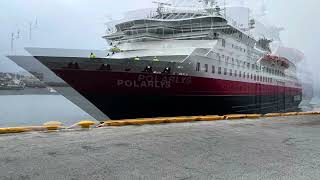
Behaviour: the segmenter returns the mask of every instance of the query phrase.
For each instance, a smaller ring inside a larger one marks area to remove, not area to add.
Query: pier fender
[[[201,116],[197,117],[199,118],[199,121],[214,121],[223,120],[226,118],[223,116],[213,115],[210,115],[206,116]]]
[[[224,116],[226,120],[231,120],[240,119],[244,119],[248,116],[244,114],[228,114],[230,115],[226,115]]]
[[[0,128],[0,134],[4,134],[15,133],[20,133],[31,132],[32,130],[31,128],[25,127],[11,127],[7,128]]]
[[[32,130],[33,131],[44,131],[47,129],[43,126],[28,126],[24,128],[28,128]]]
[[[102,124],[98,126],[100,127],[111,126],[125,126],[126,125],[125,121],[107,121]]]
[[[246,114],[246,118],[251,119],[257,119],[262,117],[262,114]]]
[[[285,116],[294,116],[298,115],[298,112],[289,112],[287,113],[283,113],[280,115]]]
[[[314,115],[314,112],[299,112],[296,114],[301,115]]]
[[[199,120],[199,117],[193,116],[194,117],[188,116],[184,116],[182,117],[172,117],[164,118],[164,123],[178,123],[191,122]]]
[[[280,113],[267,113],[269,114],[265,114],[264,117],[279,117],[283,115]]]
[[[164,120],[163,119],[153,118],[144,118],[146,119],[141,119],[129,120],[125,121],[125,125],[138,125],[153,124],[159,124],[164,123]]]

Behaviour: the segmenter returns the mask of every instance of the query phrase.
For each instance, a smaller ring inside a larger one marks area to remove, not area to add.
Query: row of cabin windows
[[[247,68],[250,69],[250,63],[236,59],[233,58],[228,56],[222,55],[221,57],[218,53],[218,60],[221,61],[221,59],[225,59],[225,63],[227,67],[230,63],[232,66],[233,68],[236,64],[237,66],[238,67],[242,66]],[[254,64],[252,64],[252,69],[256,69],[254,68],[258,69],[258,66]],[[231,63],[229,61],[231,58]]]
[[[250,79],[256,81],[272,83],[273,81],[273,79],[268,77],[261,76],[254,74],[252,74],[236,70],[229,69],[229,73],[227,68],[224,68],[223,70],[223,74],[227,76],[227,75],[232,76],[233,76],[246,79]],[[209,71],[209,67],[208,64],[205,64],[204,69],[205,72],[207,72]],[[212,66],[211,71],[211,73],[215,74],[216,72],[216,67],[214,66]],[[220,74],[222,74],[222,67],[218,67],[217,69],[217,73]],[[200,63],[197,63],[197,71],[200,71]]]
[[[221,59],[226,61],[225,62],[225,63],[227,67],[230,63],[233,68],[236,64],[239,68],[240,66],[244,67],[248,67],[246,68],[250,69],[250,63],[236,59],[235,59],[232,57],[227,56],[223,55],[220,56],[219,52],[218,55],[218,59],[220,63]],[[285,75],[282,71],[266,67],[264,68],[262,68],[255,64],[252,64],[251,66],[252,70],[262,70],[267,73],[279,76],[285,77]],[[258,56],[255,58],[253,59],[257,59],[259,58]],[[229,61],[231,58],[231,63]]]
[[[246,51],[246,49],[239,46],[237,46],[233,44],[232,43],[232,48],[240,51],[245,53]]]
[[[255,64],[251,64],[251,65],[252,70],[262,70],[267,73],[278,76],[285,77],[285,76],[284,72],[281,71],[276,69],[266,67],[262,68],[262,67]],[[240,61],[236,59],[232,58],[231,59],[231,66],[234,67],[235,65],[235,60],[237,63],[237,67],[240,67],[241,64],[248,69],[250,69],[250,63],[248,63],[244,61]],[[229,61],[230,57],[229,56],[221,55],[222,59],[225,59],[225,65],[227,66],[229,65]],[[220,62],[220,56],[218,53],[219,60]],[[199,70],[196,71],[199,71],[200,69],[200,63],[199,65]],[[206,64],[205,66],[207,66]]]

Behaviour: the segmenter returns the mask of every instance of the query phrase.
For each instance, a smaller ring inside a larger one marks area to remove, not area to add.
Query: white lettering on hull
[[[140,74],[136,79],[132,80],[123,80],[121,79],[117,80],[117,86],[119,87],[138,88],[158,88],[167,89],[171,88],[174,84],[183,84],[190,85],[192,82],[191,77],[185,76],[168,76],[150,75],[146,75]]]

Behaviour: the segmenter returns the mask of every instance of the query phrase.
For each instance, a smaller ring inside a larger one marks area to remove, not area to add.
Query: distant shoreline
[[[59,95],[59,93],[55,92],[51,92],[46,88],[27,88],[29,87],[26,88],[22,90],[0,90],[0,96],[9,95]]]

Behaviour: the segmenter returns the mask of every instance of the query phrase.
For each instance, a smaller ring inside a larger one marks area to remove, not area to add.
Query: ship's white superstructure
[[[136,19],[130,16],[130,20],[123,21],[115,25],[114,31],[111,32],[104,37],[112,48],[113,53],[110,53],[107,58],[118,59],[133,59],[137,57],[141,60],[152,60],[155,56],[159,61],[186,62],[192,66],[188,69],[196,69],[196,72],[191,71],[187,72],[192,75],[222,79],[250,82],[260,82],[266,84],[276,85],[280,83],[290,87],[300,87],[295,76],[296,71],[295,65],[286,58],[287,63],[291,66],[286,67],[279,61],[271,63],[267,61],[261,61],[262,58],[272,53],[270,45],[272,41],[262,37],[269,31],[266,30],[260,34],[255,30],[256,22],[246,16],[247,21],[242,19],[242,24],[238,24],[231,20],[225,13],[236,9],[244,13],[250,11],[246,8],[221,8],[216,5],[214,1],[207,1],[205,8],[196,10],[176,7],[169,7],[165,8],[163,4],[159,4],[159,7],[145,16],[139,15]],[[262,29],[265,27],[260,23],[258,23],[258,28]],[[187,70],[179,69],[185,73]]]

